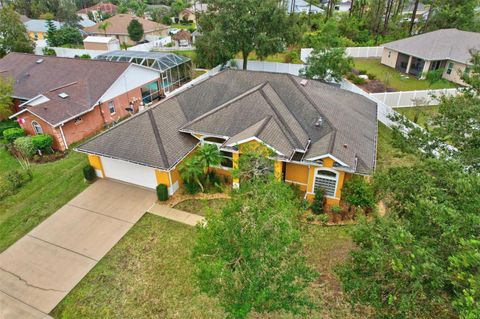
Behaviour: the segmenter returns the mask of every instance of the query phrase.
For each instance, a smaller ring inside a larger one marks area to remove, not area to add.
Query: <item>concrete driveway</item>
[[[0,255],[0,319],[19,318],[46,318],[48,314],[128,231],[155,202],[156,198],[154,191],[108,180],[98,180],[92,185],[10,247]]]

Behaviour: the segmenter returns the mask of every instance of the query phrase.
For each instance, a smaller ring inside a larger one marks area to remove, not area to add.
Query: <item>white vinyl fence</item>
[[[170,35],[166,37],[159,39],[157,39],[147,43],[141,44],[127,48],[127,50],[132,51],[138,51],[149,52],[153,50],[156,50],[163,47],[167,44],[172,42]]]
[[[55,47],[51,47],[55,52],[57,57],[65,57],[72,58],[76,56],[80,56],[86,54],[87,54],[92,58],[93,58],[106,52],[107,51],[101,50],[95,50],[75,49],[69,48]]]
[[[248,61],[247,68],[248,70],[257,71],[261,71],[277,73],[286,73],[298,76],[300,70],[305,66],[302,64],[278,63],[279,62],[256,61]],[[240,70],[243,65],[243,60],[237,59],[236,58],[235,62]]]
[[[439,97],[446,95],[449,96],[453,96],[459,94],[458,90],[454,88],[450,89],[427,90],[411,91],[388,92],[376,93],[369,94],[391,107],[406,107],[430,105],[438,105],[439,101]]]
[[[378,46],[374,47],[347,47],[346,50],[346,54],[351,57],[356,58],[378,58],[382,56],[383,48],[384,47]],[[312,48],[302,48],[301,51],[300,57],[303,62],[306,62],[308,58],[313,50]]]

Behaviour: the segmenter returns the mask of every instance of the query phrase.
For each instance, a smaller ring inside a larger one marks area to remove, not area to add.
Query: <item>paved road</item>
[[[92,185],[6,250],[0,256],[0,319],[10,319],[24,318],[28,319],[49,318],[47,315],[128,231],[155,202],[156,197],[153,191],[108,180],[98,180]]]

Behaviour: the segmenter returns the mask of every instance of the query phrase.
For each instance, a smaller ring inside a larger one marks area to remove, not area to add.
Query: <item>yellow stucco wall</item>
[[[102,163],[100,157],[96,155],[88,154],[88,159],[90,164],[94,169],[99,170],[102,172],[102,176],[104,177],[105,175]]]
[[[169,172],[157,170],[155,170],[156,180],[157,180],[157,184],[163,184],[169,187],[171,186],[170,183]]]
[[[309,169],[308,165],[304,165],[293,163],[287,163],[289,162],[285,163],[286,167],[285,172],[285,182],[294,184],[298,186],[300,190],[305,191],[307,190],[308,177],[309,173]]]
[[[35,40],[41,40],[45,38],[43,33],[41,32],[30,32],[28,33],[30,38],[30,39]],[[37,39],[35,39],[35,34],[37,34]]]

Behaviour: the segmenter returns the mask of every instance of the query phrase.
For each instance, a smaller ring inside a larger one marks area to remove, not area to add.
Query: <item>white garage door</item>
[[[155,189],[157,185],[155,170],[152,168],[120,160],[103,157],[101,157],[103,167],[106,177],[138,185],[149,188]]]

